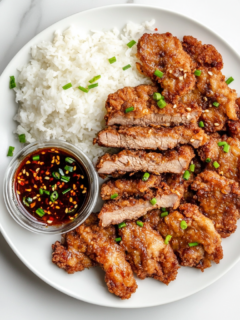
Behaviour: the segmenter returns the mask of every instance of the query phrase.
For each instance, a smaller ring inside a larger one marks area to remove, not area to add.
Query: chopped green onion
[[[39,208],[36,210],[36,213],[41,217],[43,217],[45,215],[45,211],[43,209]]]
[[[23,197],[23,204],[29,207],[29,203],[26,201],[26,197]]]
[[[154,75],[160,78],[162,78],[164,74],[164,73],[157,69],[156,71],[155,69]]]
[[[133,106],[125,109],[125,113],[128,113],[134,110],[134,107]]]
[[[227,145],[224,145],[223,150],[225,153],[228,153],[230,149],[230,145],[229,144],[225,144]]]
[[[211,158],[207,158],[205,161],[207,162],[205,163],[210,163],[211,162]]]
[[[161,109],[166,108],[164,107],[168,104],[162,99],[160,99],[157,103],[158,107]]]
[[[193,172],[195,171],[195,165],[193,164],[191,164],[189,168],[190,171]]]
[[[64,170],[71,172],[73,172],[73,167],[71,166],[66,165],[64,168]]]
[[[117,61],[115,56],[109,59],[108,60],[110,64],[112,64]]]
[[[86,93],[90,92],[89,91],[89,89],[87,88],[85,88],[81,86],[79,86],[78,89]]]
[[[75,160],[69,157],[67,157],[66,156],[65,161],[71,164],[74,162],[75,162]]]
[[[196,242],[192,242],[194,243],[188,243],[189,247],[199,246],[198,245],[198,243]]]
[[[118,228],[121,229],[121,228],[126,227],[126,223],[125,222],[121,222],[123,223],[118,224]]]
[[[53,172],[52,175],[55,179],[60,179],[61,176],[60,175],[58,172]]]
[[[93,88],[98,87],[98,83],[96,83],[94,84],[88,85],[88,89],[92,89]]]
[[[204,128],[204,122],[202,121],[199,122],[199,127]]]
[[[50,191],[46,190],[44,190],[44,193],[48,195],[50,195]]]
[[[10,76],[10,79],[9,88],[12,89],[16,87],[15,77],[14,76]]]
[[[150,201],[151,204],[154,205],[158,202],[157,201],[156,198],[152,198]]]
[[[162,212],[164,212],[168,210],[164,207],[161,208]]]
[[[33,156],[32,159],[32,160],[36,161],[40,160],[40,155],[35,155],[37,156]]]
[[[50,195],[50,199],[53,203],[54,202],[58,199],[58,193],[59,192],[55,191]]]
[[[72,84],[70,83],[67,84],[62,87],[64,90],[66,90],[72,87]]]
[[[184,173],[183,177],[185,180],[189,180],[190,176],[190,173],[187,169]]]
[[[220,167],[219,163],[216,161],[214,161],[213,164],[214,168],[216,168],[216,169]]]
[[[114,199],[118,197],[118,193],[115,193],[111,195],[111,199]]]
[[[71,188],[69,188],[67,189],[62,192],[62,194],[66,194],[67,192],[71,191]]]
[[[160,216],[163,217],[167,216],[169,214],[167,213],[169,212],[165,211],[161,213]]]
[[[116,243],[117,242],[120,242],[122,240],[121,237],[117,237],[119,238],[115,238]]]
[[[63,176],[61,177],[61,181],[62,181],[66,183],[68,183],[70,181],[70,177],[68,176]]]
[[[101,77],[101,75],[98,75],[94,77],[90,80],[89,79],[89,83],[93,83],[100,79]]]
[[[12,157],[13,156],[13,152],[15,148],[15,147],[10,146],[8,150],[7,156]]]
[[[169,244],[170,239],[171,241],[172,236],[171,235],[167,235],[164,242],[166,243],[164,244]]]
[[[142,178],[142,181],[147,181],[149,179],[150,175],[148,172],[145,172]]]
[[[180,224],[181,229],[183,229],[183,230],[187,229],[188,226],[185,220],[182,220]]]
[[[223,146],[224,146],[228,143],[225,141],[220,141],[219,143],[218,141],[218,146],[220,147]]]
[[[213,102],[213,106],[218,107],[220,104],[217,102]]]
[[[26,134],[22,134],[18,136],[20,144],[21,143],[25,143],[26,142],[25,135]]]
[[[122,68],[124,71],[132,67],[131,66],[129,63],[128,65],[127,65]]]
[[[58,170],[61,176],[64,176],[65,175],[64,171],[60,168],[58,168]]]
[[[40,188],[39,191],[40,195],[43,195],[44,194],[44,190]]]
[[[228,85],[235,80],[231,77],[230,77],[225,81],[227,85]]]
[[[137,221],[136,224],[141,227],[143,227],[144,223],[141,221]]]
[[[160,93],[156,92],[153,94],[153,99],[157,101],[161,99],[162,97],[162,95]]]
[[[29,202],[27,203],[32,203],[33,199],[31,197],[27,197],[27,199],[25,199]]]
[[[195,70],[194,75],[196,76],[200,76],[202,71],[200,70]]]
[[[137,41],[131,40],[128,44],[127,42],[127,46],[130,48],[132,48],[134,44],[135,46],[136,42]]]

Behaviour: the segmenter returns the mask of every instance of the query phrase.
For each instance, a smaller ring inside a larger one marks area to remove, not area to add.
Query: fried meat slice
[[[195,148],[205,144],[208,138],[204,131],[198,127],[194,126],[191,127],[179,126],[171,128],[154,128],[134,126],[134,127],[121,126],[119,127],[113,126],[102,130],[98,134],[96,139],[94,139],[94,143],[97,143],[101,146],[139,150],[139,149],[164,150],[171,149],[181,144],[191,144]]]
[[[127,198],[130,196],[136,196],[140,197],[144,195],[145,192],[152,188],[158,188],[162,179],[161,176],[151,174],[147,180],[148,181],[144,181],[142,177],[141,178],[117,179],[118,180],[111,179],[102,184],[100,193],[102,200],[108,200],[112,199],[112,196],[115,196],[114,201],[118,200],[121,196],[121,198]]]
[[[190,204],[184,204],[180,206],[178,211],[174,211],[170,213],[165,217],[161,217],[160,210],[155,210],[147,215],[149,216],[153,215],[150,221],[157,223],[157,229],[164,239],[169,235],[173,237],[169,242],[175,254],[177,255],[180,265],[197,268],[203,270],[211,266],[211,261],[218,263],[223,257],[221,242],[221,238],[215,229],[213,222],[202,214],[199,210],[197,206]],[[181,226],[182,221],[186,221],[187,228],[183,229]],[[194,242],[195,246],[191,246]]]
[[[112,125],[116,124],[119,125],[158,126],[188,125],[197,121],[201,114],[201,108],[192,100],[188,103],[184,104],[180,103],[173,106],[172,104],[168,104],[163,108],[159,108],[156,100],[153,99],[153,93],[160,91],[156,86],[144,85],[140,85],[136,87],[126,87],[114,93],[109,95],[105,105],[107,112],[105,118],[107,125]],[[135,108],[130,112],[126,113],[126,109],[131,108],[131,107]]]
[[[211,135],[209,141],[203,146],[198,150],[201,160],[207,164],[206,165],[206,169],[215,171],[219,174],[229,179],[232,179],[238,182],[240,179],[240,141],[235,138],[228,137],[225,135],[221,136],[216,133]],[[224,145],[219,147],[218,143],[223,143],[226,142],[230,147],[227,153],[224,151],[225,149]],[[214,165],[217,162],[220,166],[216,168]],[[205,162],[208,158],[212,160],[208,163]]]
[[[234,181],[218,175],[216,172],[206,170],[197,176],[195,180],[191,186],[193,190],[197,191],[196,197],[199,202],[199,205],[204,215],[212,220],[216,229],[221,236],[221,237],[225,238],[229,236],[234,233],[237,227],[237,220],[240,216],[239,210],[240,208],[240,187],[238,183]]]
[[[158,189],[150,189],[140,198],[136,197],[130,197],[126,199],[121,198],[117,201],[109,200],[105,202],[102,208],[98,217],[101,221],[101,225],[104,227],[113,224],[118,224],[126,220],[135,220],[144,215],[149,211],[155,208],[166,207],[170,207],[177,208],[179,205],[182,196],[181,191],[181,187],[172,188],[166,184],[167,183],[162,182]]]
[[[108,153],[99,158],[96,165],[96,169],[98,173],[101,177],[105,177],[107,175],[111,175],[115,177],[130,172],[132,173],[140,171],[154,173],[158,175],[164,172],[181,173],[187,169],[194,155],[193,149],[189,146],[181,146],[176,150],[172,150],[161,153],[141,151],[125,150],[122,151],[117,154],[110,155]]]
[[[121,237],[121,242],[120,244],[126,253],[126,257],[130,264],[133,270],[140,279],[144,279],[147,277],[151,277],[168,285],[172,281],[176,279],[177,274],[179,267],[177,259],[170,245],[166,245],[163,239],[157,231],[153,230],[149,223],[144,223],[143,227],[138,226],[135,222],[126,222],[126,227],[119,229],[119,234]]]
[[[179,39],[170,33],[160,34],[154,33],[156,34],[145,34],[139,39],[137,47],[137,56],[141,62],[141,64],[137,63],[137,66],[140,72],[144,73],[144,74],[160,84],[163,89],[163,95],[168,102],[176,103],[180,97],[186,94],[191,90],[192,90],[195,84],[195,76],[192,74],[193,64],[191,57],[185,52]],[[160,78],[154,74],[156,70],[160,71],[164,74]]]

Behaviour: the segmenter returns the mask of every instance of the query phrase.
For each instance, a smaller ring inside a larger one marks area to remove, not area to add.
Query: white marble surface
[[[32,320],[53,319],[64,320],[69,318],[92,319],[110,319],[135,318],[139,320],[147,318],[182,319],[206,320],[211,319],[239,319],[240,271],[240,262],[230,272],[217,282],[203,291],[183,300],[163,306],[138,310],[128,310],[104,308],[87,304],[64,295],[49,286],[40,280],[24,266],[22,262],[16,257],[0,233],[0,319],[5,320]],[[239,39],[240,21],[239,16],[240,0],[203,0],[199,1],[193,0],[169,0],[165,1],[155,0],[64,0],[0,0],[0,74],[11,59],[23,45],[38,33],[55,22],[77,12],[100,6],[123,3],[131,3],[150,4],[185,14],[209,27],[220,35],[233,47],[240,53],[240,43]]]

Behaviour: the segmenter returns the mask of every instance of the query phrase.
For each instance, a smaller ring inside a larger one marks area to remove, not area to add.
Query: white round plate
[[[0,151],[0,213],[0,220],[1,232],[13,250],[29,269],[47,283],[62,292],[76,298],[87,302],[104,306],[127,308],[136,308],[154,306],[168,303],[188,296],[206,287],[218,279],[232,267],[240,258],[239,244],[240,240],[240,232],[238,231],[229,238],[223,240],[224,258],[219,265],[214,265],[203,273],[199,270],[188,268],[181,268],[177,278],[174,282],[167,286],[153,279],[137,280],[139,287],[129,300],[123,301],[109,293],[104,282],[104,274],[98,267],[71,275],[56,267],[51,261],[51,244],[58,240],[60,236],[36,235],[18,226],[8,213],[4,205],[2,187],[4,172],[10,160],[5,156],[10,145],[21,147],[12,131],[17,127],[13,119],[17,107],[14,101],[14,92],[8,88],[10,75],[16,74],[16,69],[28,62],[30,47],[44,40],[51,40],[55,29],[65,29],[71,25],[75,25],[84,32],[94,29],[111,29],[115,27],[122,28],[126,22],[131,21],[138,23],[155,18],[159,33],[170,32],[181,39],[185,35],[192,35],[206,43],[213,44],[223,56],[225,64],[223,73],[228,77],[233,76],[235,80],[231,87],[240,89],[240,60],[236,52],[225,42],[221,38],[205,27],[194,21],[181,15],[154,7],[135,5],[116,5],[86,11],[69,17],[55,24],[42,32],[24,46],[8,65],[0,79]]]

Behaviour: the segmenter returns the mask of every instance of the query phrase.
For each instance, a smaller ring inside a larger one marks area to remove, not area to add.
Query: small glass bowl
[[[99,189],[99,184],[96,172],[91,162],[84,153],[72,144],[58,140],[50,140],[48,141],[36,142],[29,144],[18,152],[10,162],[7,168],[4,179],[4,189],[3,191],[5,204],[10,214],[17,223],[21,226],[32,232],[40,234],[59,234],[69,232],[84,222],[91,213],[95,206],[97,200]],[[36,220],[29,214],[19,202],[18,197],[17,199],[14,183],[15,174],[19,166],[25,157],[39,149],[48,148],[52,148],[50,147],[61,149],[74,156],[83,166],[88,176],[90,189],[89,191],[89,195],[83,207],[79,209],[77,218],[67,223],[59,225],[47,225]]]

